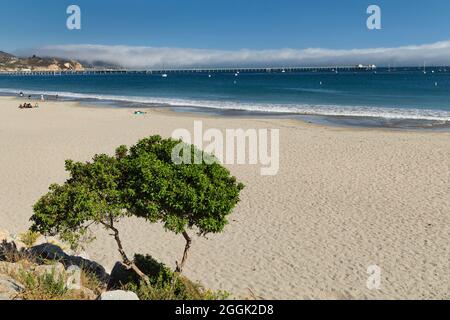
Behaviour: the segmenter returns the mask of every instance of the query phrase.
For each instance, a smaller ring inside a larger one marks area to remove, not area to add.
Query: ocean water
[[[228,113],[236,115],[254,113],[287,116],[302,116],[308,118],[338,119],[343,124],[371,123],[375,120],[379,123],[400,123],[429,124],[433,126],[450,125],[450,68],[427,68],[426,74],[420,68],[405,68],[393,70],[383,69],[372,71],[316,72],[312,71],[296,73],[241,73],[237,76],[233,73],[197,73],[181,74],[169,73],[167,79],[158,74],[75,75],[51,76],[0,76],[0,93],[6,95],[16,94],[21,91],[27,94],[37,95],[44,94],[51,98],[57,94],[62,98],[94,102],[98,104],[113,104],[120,107],[129,106],[137,107],[170,106],[179,111],[202,111]]]

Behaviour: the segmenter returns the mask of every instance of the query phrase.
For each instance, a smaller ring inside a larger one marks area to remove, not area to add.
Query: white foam
[[[200,100],[180,99],[156,97],[123,96],[115,95],[90,94],[66,92],[43,91],[21,90],[7,89],[0,88],[0,93],[9,94],[16,94],[21,91],[26,92],[26,94],[39,95],[43,94],[52,96],[59,95],[60,97],[72,99],[90,99],[103,101],[124,102],[185,107],[210,108],[224,110],[240,110],[252,112],[261,112],[286,114],[336,116],[359,117],[372,117],[390,119],[433,120],[436,121],[450,121],[450,111],[434,109],[420,109],[414,108],[384,107],[352,106],[308,104],[280,104],[258,103],[245,103],[229,101]]]

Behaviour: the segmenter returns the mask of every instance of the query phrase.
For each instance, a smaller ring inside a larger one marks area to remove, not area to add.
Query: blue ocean
[[[93,102],[99,106],[110,104],[120,107],[138,107],[168,106],[177,110],[215,112],[234,114],[261,114],[289,116],[335,118],[343,122],[347,121],[371,123],[375,119],[379,122],[392,123],[404,120],[439,125],[448,125],[450,121],[450,69],[437,67],[424,70],[420,68],[380,69],[373,71],[326,71],[314,70],[302,72],[254,73],[174,73],[168,72],[166,76],[142,73],[86,75],[20,76],[0,75],[0,93],[4,95],[15,95],[20,92],[37,96],[43,94],[50,98],[57,96],[61,99],[69,99]]]

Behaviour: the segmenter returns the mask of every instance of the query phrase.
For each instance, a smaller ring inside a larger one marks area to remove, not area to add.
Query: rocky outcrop
[[[6,275],[4,275],[0,273],[0,300],[11,300],[18,296],[24,288],[21,284],[17,282],[12,278]]]
[[[26,249],[26,245],[25,244],[8,233],[0,230],[0,261],[11,260],[16,260],[19,256],[23,254]]]
[[[71,252],[66,248],[66,253],[61,247],[61,245],[50,243],[42,243],[42,244],[29,248],[27,252],[39,263],[44,263],[49,260],[52,261],[59,261],[67,268],[72,266],[76,266],[83,269],[93,273],[103,282],[107,282],[109,280],[109,276],[103,266],[96,262],[83,258],[83,256],[87,256],[87,254],[81,253],[76,255]]]
[[[18,281],[16,276],[24,272],[30,273],[37,277],[44,276],[49,274],[60,279],[64,279],[67,290],[74,290],[78,292],[78,296],[91,300],[139,300],[135,294],[131,292],[115,291],[103,293],[100,297],[91,290],[83,286],[81,282],[82,271],[94,275],[100,285],[106,290],[110,277],[103,266],[96,262],[88,259],[88,255],[82,252],[76,253],[71,250],[54,238],[39,237],[36,242],[28,247],[16,236],[0,230],[0,300],[7,300],[16,299],[27,288]]]
[[[34,56],[27,58],[20,58],[0,51],[0,71],[6,71],[10,72],[19,71],[83,71],[84,67],[79,61],[56,58],[40,57]]]
[[[63,264],[62,264],[58,262],[50,265],[39,265],[34,268],[34,273],[41,276],[47,274],[54,274],[57,276],[61,276],[65,274],[66,270]]]

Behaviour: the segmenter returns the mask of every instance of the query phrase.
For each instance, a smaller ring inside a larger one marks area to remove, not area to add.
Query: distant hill
[[[40,57],[34,56],[27,58],[23,58],[17,57],[11,54],[0,51],[0,71],[64,71],[71,70],[80,71],[84,70],[84,66],[77,61],[50,57]]]
[[[5,52],[1,51],[0,52],[0,59],[4,59],[13,58],[14,56]]]

